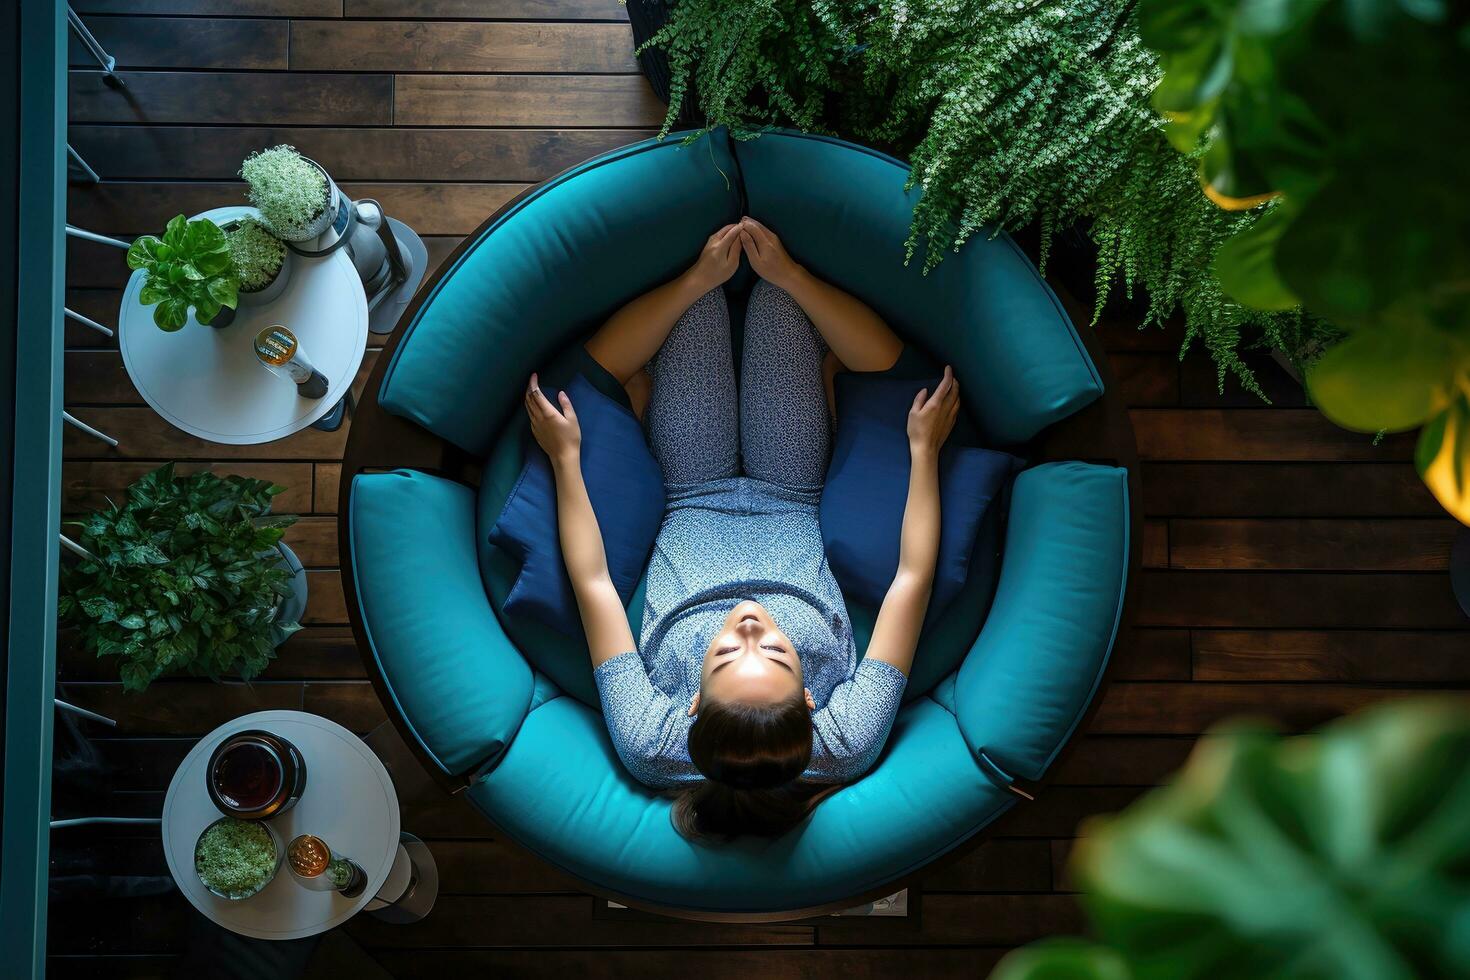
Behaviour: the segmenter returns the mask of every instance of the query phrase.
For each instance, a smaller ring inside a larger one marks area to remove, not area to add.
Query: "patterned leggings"
[[[729,311],[721,288],[705,294],[680,318],[650,365],[652,392],[645,420],[652,449],[670,488],[739,475],[742,469],[745,475],[805,493],[821,490],[829,460],[831,431],[822,367],[827,346],[795,300],[785,291],[762,280],[755,285],[747,307],[738,403],[738,418]]]

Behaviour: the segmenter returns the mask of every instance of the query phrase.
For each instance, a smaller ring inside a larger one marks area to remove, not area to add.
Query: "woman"
[[[748,217],[713,234],[690,270],[621,308],[586,344],[586,353],[627,388],[665,476],[669,504],[649,564],[641,644],[636,646],[623,605],[608,574],[601,536],[580,472],[580,434],[574,406],[563,392],[554,406],[531,377],[525,400],[535,438],[551,459],[556,480],[560,542],[581,615],[611,740],[630,773],[650,787],[683,787],[672,817],[685,836],[779,835],[799,823],[824,794],[866,772],[879,754],[897,711],[929,600],[939,538],[938,455],[959,411],[959,386],[948,367],[934,392],[918,391],[906,421],[912,460],[898,571],[881,606],[866,655],[859,663],[845,603],[826,562],[817,514],[832,434],[830,380],[836,370],[883,371],[897,362],[903,344],[868,306],[806,272],[764,225]],[[738,393],[723,285],[735,271],[743,252],[760,278],[749,299]]]

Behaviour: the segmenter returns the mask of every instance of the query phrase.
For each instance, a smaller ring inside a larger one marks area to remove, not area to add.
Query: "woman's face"
[[[735,701],[749,703],[777,703],[804,691],[800,661],[790,640],[777,626],[766,609],[758,602],[747,600],[736,605],[727,616],[704,656],[701,688],[705,695],[720,701]],[[691,703],[689,714],[696,714],[700,696],[697,692]],[[814,706],[809,692],[804,692],[809,708]]]

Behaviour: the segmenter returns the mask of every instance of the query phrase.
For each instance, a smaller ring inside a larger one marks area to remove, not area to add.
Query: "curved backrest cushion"
[[[685,909],[736,912],[795,911],[861,894],[918,869],[965,840],[1019,799],[990,783],[972,757],[950,713],[925,697],[901,709],[881,760],[869,774],[825,800],[806,824],[778,839],[741,838],[730,844],[695,844],[680,837],[669,822],[670,799],[632,779],[615,754],[600,713],[568,698],[558,698],[531,711],[502,762],[465,794],[507,835],[555,866],[628,898]]]
[[[410,419],[461,448],[481,456],[487,453],[511,406],[518,401],[530,369],[596,326],[613,309],[686,269],[710,233],[739,217],[739,196],[725,139],[704,139],[686,146],[674,136],[663,142],[647,141],[604,155],[534,189],[486,229],[433,288],[406,329],[379,391],[379,402],[390,412]]]
[[[777,131],[734,144],[750,214],[773,228],[794,257],[819,276],[864,299],[901,333],[953,364],[963,381],[966,401],[989,446],[1019,444],[1102,395],[1102,383],[1066,313],[1035,267],[1007,235],[977,235],[925,277],[920,271],[922,256],[904,266],[904,245],[919,191],[904,191],[908,167],[885,155],[829,138]]]
[[[348,515],[350,562],[361,623],[384,690],[422,750],[445,773],[459,775],[493,762],[509,746],[533,700],[534,685],[532,671],[506,635],[482,588],[476,545],[475,491],[465,485],[412,470],[359,474],[352,481]]]
[[[956,678],[953,709],[970,748],[1002,773],[1040,780],[1087,710],[1103,675],[1121,617],[1129,559],[1129,495],[1126,469],[1075,462],[1048,463],[1021,473],[1014,482],[1000,579],[989,616]]]

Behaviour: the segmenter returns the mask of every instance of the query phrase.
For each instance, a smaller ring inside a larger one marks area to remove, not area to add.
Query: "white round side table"
[[[127,372],[146,403],[175,427],[209,441],[226,444],[258,444],[282,438],[313,424],[334,408],[348,392],[364,357],[370,319],[362,282],[345,248],[321,259],[292,255],[288,282],[279,298],[260,306],[241,305],[231,325],[220,328],[198,324],[192,313],[182,330],[169,333],[156,327],[152,307],[139,303],[144,273],[134,272],[123,295],[118,324],[119,345]],[[301,398],[294,383],[270,373],[258,360],[252,348],[256,334],[270,324],[284,324],[295,334],[308,358],[329,380],[328,393],[321,399]],[[194,216],[220,222],[258,213],[251,207],[229,205]]]
[[[161,833],[169,870],[181,892],[204,915],[228,930],[257,939],[284,940],[311,936],[344,923],[383,891],[392,873],[406,880],[410,870],[400,852],[400,815],[396,791],[383,764],[361,739],[329,719],[299,711],[275,710],[244,714],[203,737],[182,761],[169,785],[162,813]],[[229,735],[248,729],[265,729],[294,743],[305,761],[307,780],[301,799],[289,810],[268,822],[285,844],[303,832],[318,836],[364,869],[367,886],[353,899],[332,891],[314,891],[297,884],[284,861],[275,879],[254,897],[234,901],[216,897],[202,885],[194,868],[194,848],[201,831],[221,816],[206,791],[207,766],[214,748]]]

